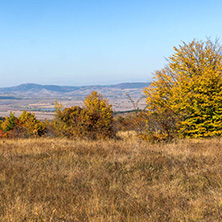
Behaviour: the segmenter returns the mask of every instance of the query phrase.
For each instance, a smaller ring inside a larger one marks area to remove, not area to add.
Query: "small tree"
[[[104,139],[109,138],[115,136],[115,133],[113,129],[113,112],[111,106],[106,99],[104,99],[101,94],[100,96],[97,92],[93,92],[85,98],[84,104],[82,108],[78,106],[74,106],[70,108],[66,108],[62,110],[62,106],[60,103],[59,105],[55,115],[56,115],[56,119],[54,123],[55,128],[60,131],[64,135],[68,137],[76,137],[94,139]]]
[[[146,124],[145,125],[147,117],[145,107],[142,111],[139,107],[139,103],[146,97],[144,96],[141,97],[135,101],[133,99],[127,92],[126,95],[131,103],[133,107],[133,111],[126,116],[125,119],[125,123],[128,122],[127,126],[128,124],[129,129],[134,130],[137,134],[139,137],[144,132]]]
[[[45,122],[41,122],[38,120],[37,119],[34,113],[26,112],[28,111],[23,111],[21,115],[20,115],[18,119],[21,121],[22,126],[26,129],[28,135],[29,134],[31,136],[42,136],[44,133],[45,135],[46,127],[44,123]]]
[[[15,113],[11,112],[10,112],[9,116],[5,117],[5,121],[1,124],[1,128],[3,131],[5,133],[9,131],[14,129],[16,127],[18,120],[15,116]]]
[[[85,124],[84,123],[84,111],[81,107],[77,106],[73,106],[73,107],[63,109],[60,114],[58,118],[57,127],[59,126],[60,130],[64,136],[71,137],[78,137],[82,138],[85,136],[86,128]]]
[[[147,109],[151,115],[155,114],[159,119],[164,112],[170,113],[170,118],[171,120],[166,128],[162,127],[160,131],[167,133],[166,129],[172,128],[171,136],[175,133],[185,137],[205,137],[218,135],[222,135],[222,49],[217,40],[215,43],[209,40],[205,42],[194,40],[188,44],[184,43],[177,48],[174,47],[175,52],[169,59],[169,65],[163,69],[154,73],[154,80],[149,87],[145,88],[144,92],[147,96]]]
[[[87,113],[85,116],[87,122],[88,128],[87,126],[89,132],[91,132],[91,136],[96,139],[101,138],[108,138],[112,137],[116,134],[115,133],[113,129],[113,113],[112,106],[109,104],[107,99],[103,98],[103,96],[95,91],[94,90],[91,94],[86,97],[84,102],[83,109],[87,111]]]
[[[20,136],[23,132],[20,120],[15,116],[15,113],[11,112],[10,113],[8,117],[5,117],[5,121],[2,123],[0,129],[1,127],[0,137],[9,138],[15,138]]]

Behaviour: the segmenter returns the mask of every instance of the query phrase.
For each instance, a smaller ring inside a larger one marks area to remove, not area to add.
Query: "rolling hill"
[[[85,96],[92,92],[93,91],[97,91],[107,97],[118,97],[127,93],[128,93],[134,97],[137,97],[142,94],[142,90],[143,88],[148,86],[149,84],[150,83],[139,82],[136,82],[132,83],[122,83],[114,85],[103,85],[81,86],[68,86],[48,85],[44,85],[29,83],[11,87],[6,87],[0,88],[0,95],[8,95],[22,97],[34,97],[32,98],[41,97],[68,97]]]

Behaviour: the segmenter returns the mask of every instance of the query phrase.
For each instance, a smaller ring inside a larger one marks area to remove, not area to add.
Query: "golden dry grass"
[[[204,140],[183,140],[168,144],[150,144],[136,140],[116,141],[112,140],[92,142],[86,141],[75,141],[64,139],[28,139],[24,140],[0,140],[0,221],[54,221],[66,222],[70,221],[115,221],[222,221],[222,140],[218,139]]]

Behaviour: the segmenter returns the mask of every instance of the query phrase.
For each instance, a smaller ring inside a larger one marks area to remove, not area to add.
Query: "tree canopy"
[[[149,87],[145,88],[144,92],[147,97],[146,101],[149,114],[159,116],[159,119],[166,114],[165,123],[168,118],[174,121],[167,122],[168,125],[161,125],[161,120],[158,128],[155,128],[156,133],[167,136],[172,136],[173,133],[186,137],[208,137],[222,134],[222,49],[218,41],[212,42],[211,40],[203,41],[194,40],[192,42],[187,44],[184,42],[178,47],[174,47],[174,54],[169,57],[169,63],[164,69],[154,72],[154,80]],[[172,131],[167,131],[171,127]]]

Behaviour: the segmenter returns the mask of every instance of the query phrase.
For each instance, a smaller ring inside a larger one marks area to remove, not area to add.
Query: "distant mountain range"
[[[38,92],[44,89],[50,91],[65,93],[77,90],[80,87],[70,86],[72,87],[66,86],[48,85],[44,85],[29,83],[25,84],[22,84],[17,86],[9,87],[0,88],[0,92],[8,93],[15,92],[27,92],[29,91]]]
[[[114,85],[103,85],[81,86],[69,86],[47,85],[43,85],[30,83],[24,84],[17,86],[0,88],[0,95],[8,95],[22,97],[65,97],[73,97],[84,96],[88,95],[92,91],[97,91],[105,96],[110,97],[118,97],[125,93],[141,95],[142,93],[142,89],[145,87],[149,86],[150,83],[139,82],[136,82],[132,83],[122,83]]]

